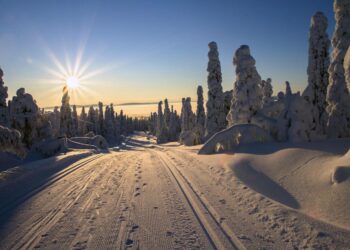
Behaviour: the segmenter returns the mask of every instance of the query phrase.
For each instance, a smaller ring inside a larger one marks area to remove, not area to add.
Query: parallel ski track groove
[[[73,172],[91,162],[97,159],[102,157],[104,155],[98,155],[81,162],[80,162],[72,167],[66,169],[59,172],[53,176],[46,180],[41,182],[29,192],[22,196],[21,196],[14,200],[9,204],[0,209],[0,215],[5,214],[13,208],[19,205],[35,195],[46,188],[63,178]]]
[[[155,153],[157,156],[170,172],[179,187],[185,198],[192,210],[199,223],[203,229],[214,249],[225,249],[225,245],[229,244],[231,249],[237,249],[241,250],[246,249],[237,237],[233,234],[232,230],[228,230],[227,231],[228,227],[223,227],[216,217],[213,213],[212,209],[210,209],[206,200],[204,202],[203,198],[196,192],[192,186],[173,163],[167,163],[159,153]],[[192,202],[191,195],[186,189],[193,193],[195,197],[199,202],[205,212],[215,223],[222,233],[227,243],[223,243],[221,239],[209,228],[208,229],[205,225],[210,223],[206,221],[206,215],[203,214],[194,202],[196,201]]]

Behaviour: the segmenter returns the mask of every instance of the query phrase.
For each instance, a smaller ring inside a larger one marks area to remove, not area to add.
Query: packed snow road
[[[195,191],[160,147],[154,146],[148,147],[147,139],[143,140],[133,140],[134,147],[129,150],[104,154],[93,155],[73,163],[62,170],[43,180],[38,178],[31,180],[37,184],[23,190],[19,186],[11,190],[1,190],[1,196],[2,200],[0,210],[0,249],[29,249],[33,248],[54,249],[159,249],[192,248],[213,249],[240,249],[244,248],[231,231],[224,228],[207,205]]]

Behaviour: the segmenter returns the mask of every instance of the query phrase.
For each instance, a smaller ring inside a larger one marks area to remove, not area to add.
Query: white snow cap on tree
[[[256,69],[255,64],[255,59],[251,56],[249,47],[246,45],[242,45],[235,53],[233,63],[236,67],[236,80],[234,86],[232,102],[230,111],[227,117],[230,126],[237,124],[251,123],[251,119],[262,106],[262,91],[260,87],[261,82],[261,78]]]
[[[11,103],[10,113],[10,117],[11,123],[12,128],[17,129],[21,134],[23,143],[28,147],[32,146],[37,138],[37,122],[39,113],[37,105],[33,98],[30,94],[26,93],[24,88],[21,88],[16,91],[17,96],[14,96]]]
[[[333,5],[335,13],[336,25],[332,41],[333,48],[332,55],[332,62],[329,68],[329,83],[327,91],[327,99],[328,107],[327,105],[328,117],[328,137],[346,137],[350,136],[350,100],[349,91],[346,85],[343,64],[345,55],[350,45],[350,0],[335,0]]]
[[[220,131],[226,127],[225,115],[224,106],[224,99],[222,85],[222,79],[221,68],[217,44],[214,42],[210,42],[208,46],[209,46],[209,51],[208,56],[209,60],[207,69],[208,75],[207,79],[208,87],[208,99],[206,105],[207,109],[206,124],[206,136],[209,137],[215,133]]]
[[[326,98],[329,79],[328,69],[329,67],[329,50],[330,42],[327,33],[328,20],[322,12],[317,12],[311,19],[311,23],[309,35],[309,50],[308,67],[307,71],[308,75],[308,85],[303,93],[303,97],[312,105],[312,112],[313,124],[311,129],[318,134],[322,134],[325,132],[327,119],[326,107],[327,105]]]

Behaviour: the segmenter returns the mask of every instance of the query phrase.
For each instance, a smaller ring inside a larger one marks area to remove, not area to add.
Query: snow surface
[[[315,143],[277,143],[241,145],[231,154],[197,155],[199,146],[185,147],[175,143],[157,145],[154,138],[141,133],[137,133],[127,139],[127,146],[122,151],[105,154],[93,154],[89,151],[77,151],[10,169],[0,174],[0,249],[17,248],[114,249],[118,248],[149,249],[199,248],[207,249],[345,249],[350,245],[349,204],[349,153],[345,154],[348,150],[349,140],[328,141],[322,145]]]

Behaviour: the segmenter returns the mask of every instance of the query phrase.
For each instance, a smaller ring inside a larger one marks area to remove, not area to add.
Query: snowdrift
[[[247,152],[235,154],[235,158],[231,158],[229,165],[234,175],[249,187],[259,193],[275,201],[295,209],[299,209],[304,213],[314,218],[328,222],[350,230],[350,149],[349,151],[350,139],[344,140],[326,141],[321,144],[313,143],[296,144],[288,143],[279,143],[255,144],[252,149],[239,149],[238,152]]]
[[[259,142],[269,142],[273,141],[272,137],[263,129],[256,125],[252,124],[241,124],[237,125],[234,125],[224,130],[217,133],[210,138],[203,146],[199,151],[198,154],[211,154],[215,153],[228,151],[232,150],[239,145],[243,144],[247,144]]]

